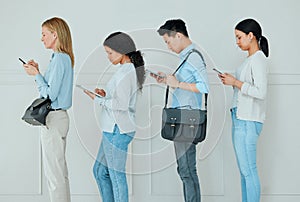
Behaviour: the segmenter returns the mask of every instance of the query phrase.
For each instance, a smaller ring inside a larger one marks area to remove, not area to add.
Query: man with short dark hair
[[[172,101],[172,107],[177,108],[200,109],[202,104],[202,94],[209,92],[208,82],[205,62],[200,54],[192,51],[187,60],[176,73],[175,76],[171,75],[166,76],[163,72],[159,72],[160,75],[163,75],[167,77],[160,77],[150,74],[160,83],[164,83],[173,88],[175,88]],[[196,144],[185,142],[178,142],[174,141],[174,144],[177,162],[177,170],[183,184],[183,189],[185,202],[200,202],[201,200],[200,186],[196,168]],[[181,19],[167,20],[158,30],[159,35],[162,36],[169,49],[179,55],[182,62],[192,50],[197,48],[190,39],[185,24]]]

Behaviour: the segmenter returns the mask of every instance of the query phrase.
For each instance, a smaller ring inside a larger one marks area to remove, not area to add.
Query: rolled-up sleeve
[[[201,93],[209,93],[209,89],[207,75],[206,70],[204,65],[204,68],[202,68],[196,72],[195,76],[196,82],[196,87],[199,91]]]
[[[209,92],[208,79],[205,62],[202,59],[198,53],[193,52],[190,56],[187,63],[186,64],[188,69],[190,69],[194,78],[194,81],[196,85],[196,87],[200,93],[207,93]]]

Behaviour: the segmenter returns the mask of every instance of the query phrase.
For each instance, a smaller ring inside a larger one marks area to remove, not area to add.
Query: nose
[[[239,41],[240,40],[236,39],[236,44],[239,45]]]

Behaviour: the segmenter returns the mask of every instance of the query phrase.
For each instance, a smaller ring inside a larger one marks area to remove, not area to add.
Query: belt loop
[[[51,107],[50,111],[59,111],[63,109],[60,108],[56,109],[52,109]]]

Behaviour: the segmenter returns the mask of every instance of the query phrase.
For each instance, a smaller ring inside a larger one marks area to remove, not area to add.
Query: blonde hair
[[[69,55],[71,59],[72,67],[74,67],[74,65],[75,61],[73,52],[72,43],[71,33],[69,27],[66,22],[62,19],[57,17],[52,17],[54,18],[49,19],[44,22],[43,21],[42,27],[46,27],[52,32],[56,32],[57,34],[58,39],[56,45],[56,51],[65,53]]]

